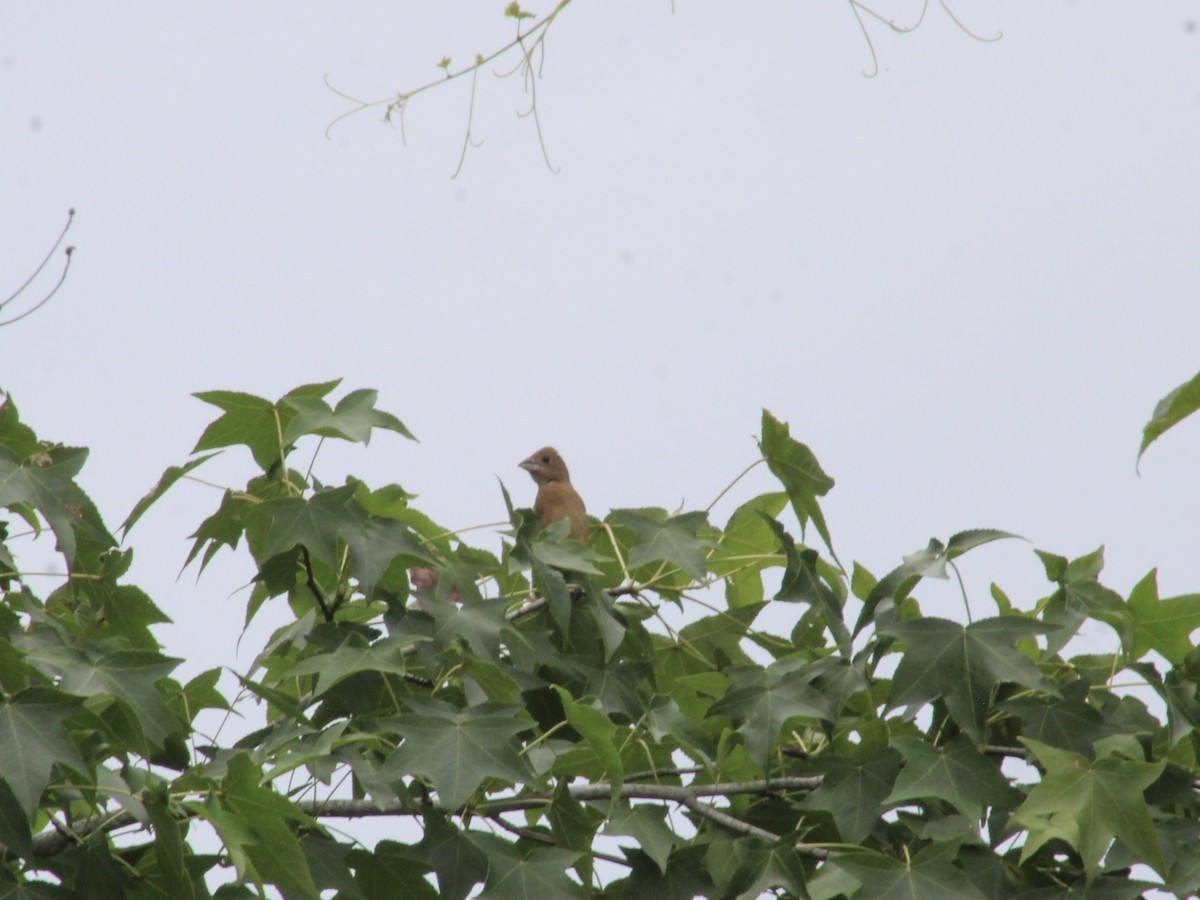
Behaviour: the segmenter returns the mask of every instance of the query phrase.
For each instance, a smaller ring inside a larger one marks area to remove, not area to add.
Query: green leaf
[[[787,504],[787,494],[780,492],[759,495],[738,507],[730,518],[720,539],[719,545],[712,550],[708,560],[709,569],[714,574],[727,579],[726,596],[730,606],[742,606],[763,601],[764,593],[761,573],[766,567],[779,565],[777,537],[763,517],[774,519]]]
[[[241,445],[249,448],[256,462],[264,472],[269,472],[282,461],[291,448],[283,436],[297,413],[287,402],[299,398],[322,398],[341,383],[339,379],[330,382],[303,386],[291,391],[274,404],[263,398],[241,392],[215,391],[197,393],[193,396],[222,410],[224,414],[209,424],[191,452]]]
[[[217,511],[205,519],[190,537],[195,539],[184,563],[184,568],[191,563],[203,547],[204,553],[200,567],[201,573],[222,545],[232,549],[236,548],[246,527],[246,517],[253,507],[250,501],[242,497],[235,496],[232,491],[226,490]]]
[[[593,751],[604,770],[604,774],[612,786],[614,800],[624,781],[624,770],[619,749],[613,741],[618,731],[604,711],[595,706],[575,701],[566,689],[556,686],[556,690],[562,703],[567,721],[580,735],[589,748]]]
[[[809,683],[811,674],[796,666],[804,662],[794,659],[786,659],[765,668],[757,666],[739,667],[728,671],[734,681],[725,695],[710,708],[708,716],[721,715],[728,716],[742,736],[753,759],[767,771],[771,752],[785,723],[795,717],[832,721],[836,717],[827,699]]]
[[[407,669],[404,652],[406,647],[412,644],[415,638],[409,636],[383,639],[370,644],[359,634],[351,634],[335,651],[305,657],[288,671],[288,677],[313,674],[318,676],[316,687],[312,694],[313,698],[319,698],[332,687],[353,674],[364,671],[384,672],[403,676]]]
[[[1200,373],[1189,381],[1179,386],[1165,396],[1157,403],[1150,420],[1144,425],[1142,441],[1138,453],[1138,463],[1150,444],[1168,430],[1200,408]]]
[[[945,551],[947,560],[952,560],[977,547],[998,540],[1012,539],[1028,540],[1019,535],[996,529],[969,529],[952,535],[947,542]]]
[[[1104,721],[1100,713],[1086,702],[1088,684],[1084,679],[1062,687],[1062,698],[1030,696],[1013,697],[999,704],[999,708],[1020,718],[1022,735],[1048,745],[1076,752],[1091,758],[1094,754],[1092,743],[1115,732],[1115,728]]]
[[[179,733],[184,727],[166,704],[157,686],[158,681],[167,677],[182,660],[147,651],[117,651],[93,661],[81,661],[64,669],[61,686],[64,691],[88,697],[111,696],[121,701],[134,716],[143,734],[155,747],[161,747],[168,736]]]
[[[17,856],[30,856],[33,852],[33,848],[30,821],[36,810],[38,799],[32,799],[32,809],[28,808],[29,799],[24,803],[17,797],[6,778],[10,778],[19,784],[25,782],[27,789],[36,785],[39,779],[36,774],[27,770],[24,779],[19,771],[9,774],[7,769],[6,774],[0,777],[0,857]],[[0,708],[0,741],[4,740],[4,732],[11,724],[4,721],[5,707]],[[0,764],[5,764],[5,753],[0,747]],[[41,788],[37,788],[37,798],[41,793]]]
[[[320,890],[336,890],[340,900],[368,900],[367,895],[361,891],[346,861],[355,847],[350,844],[341,843],[319,833],[309,832],[300,837],[299,843],[315,886]],[[398,896],[395,892],[387,896]],[[410,892],[404,896],[414,896]]]
[[[462,900],[463,896],[435,890],[425,877],[430,867],[423,862],[419,851],[393,841],[385,840],[378,843],[373,854],[356,848],[345,855],[347,862],[354,867],[357,892],[340,893],[335,896],[341,900],[356,896],[364,897],[368,900],[411,900],[436,900],[440,897]],[[430,835],[427,826],[426,839]]]
[[[941,897],[959,900],[984,900],[984,895],[970,882],[962,871],[952,865],[950,861],[940,857],[926,858],[917,857],[907,861],[880,853],[856,852],[838,856],[830,865],[847,873],[862,885],[853,895],[854,900],[927,900]]]
[[[615,886],[624,888],[623,893],[617,896],[627,898],[653,898],[657,900],[694,900],[698,897],[714,896],[713,883],[706,871],[705,860],[707,848],[702,845],[692,845],[680,848],[671,854],[666,873],[661,872],[656,864],[644,853],[634,848],[624,848],[627,860],[632,869],[627,881]]]
[[[802,526],[811,520],[835,559],[828,529],[817,499],[826,495],[834,485],[834,480],[825,473],[808,447],[790,437],[789,426],[776,420],[768,410],[762,409],[762,437],[759,443],[759,448],[771,471],[782,483],[793,506],[794,511]]]
[[[256,462],[263,471],[268,471],[282,459],[284,449],[282,445],[282,421],[277,417],[275,406],[266,399],[245,393],[226,391],[211,391],[192,394],[197,398],[219,408],[225,413],[208,425],[191,452],[241,445],[249,448]]]
[[[1190,636],[1200,625],[1200,594],[1191,594],[1165,599],[1159,599],[1156,576],[1157,570],[1153,569],[1131,590],[1126,604],[1133,620],[1133,638],[1129,653],[1131,660],[1139,660],[1149,649],[1157,652],[1172,665],[1179,665],[1193,648]]]
[[[77,530],[102,549],[116,546],[116,541],[106,530],[92,502],[74,480],[86,460],[89,451],[83,448],[57,447],[35,455],[25,463],[6,447],[0,446],[0,507],[32,506],[43,515],[56,536],[58,550],[63,554],[69,566],[76,566]]]
[[[619,801],[613,805],[604,828],[604,834],[627,836],[635,838],[635,846],[656,863],[662,873],[666,873],[669,855],[683,841],[664,821],[667,810],[665,806],[643,804],[634,807],[625,801]]]
[[[181,466],[172,466],[166,469],[153,489],[139,500],[120,527],[123,538],[127,537],[132,527],[153,504],[159,499],[181,478],[201,465],[219,454],[219,452],[214,452],[196,458]]]
[[[830,756],[820,759],[819,766],[823,777],[821,785],[801,803],[803,809],[826,810],[831,813],[843,841],[850,843],[861,843],[880,826],[884,800],[890,792],[900,770],[901,757],[894,749],[886,748],[861,763],[846,757]]]
[[[489,835],[472,834],[472,839],[488,856],[488,875],[479,900],[536,900],[585,898],[589,895],[578,883],[567,877],[566,872],[581,855],[577,852],[551,848],[532,850],[521,856],[512,846]]]
[[[369,389],[361,389],[349,393],[338,402],[334,410],[322,399],[315,396],[292,396],[283,398],[280,402],[298,413],[288,426],[284,434],[284,444],[290,444],[303,435],[312,434],[340,438],[369,445],[372,430],[378,428],[393,431],[412,440],[417,440],[396,416],[374,408],[379,392]]]
[[[393,717],[386,722],[406,739],[389,757],[379,775],[382,781],[408,774],[420,774],[429,778],[445,807],[455,810],[464,803],[485,779],[493,777],[520,784],[532,781],[532,774],[524,758],[515,751],[512,737],[531,728],[533,723],[517,717],[522,707],[510,704],[488,703],[459,710],[434,700],[418,701],[411,696],[405,701],[419,712]]]
[[[1015,806],[1022,795],[1011,786],[995,762],[979,753],[974,744],[962,734],[946,745],[935,747],[928,742],[902,737],[893,738],[892,745],[905,756],[905,764],[885,802],[890,805],[902,805],[905,801],[936,799],[944,800],[973,822],[981,822],[985,806]]]
[[[1039,623],[1025,618],[1003,617],[978,621],[965,627],[946,619],[930,618],[894,623],[881,629],[881,633],[901,638],[908,645],[894,676],[889,704],[891,708],[943,698],[954,720],[978,743],[985,743],[984,725],[993,689],[1000,682],[1014,683],[1057,696],[1057,690],[1044,679],[1033,662],[1012,647],[1015,642],[1045,630]]]
[[[9,449],[18,459],[26,459],[39,451],[40,447],[35,432],[20,421],[18,410],[10,395],[0,395],[0,445]]]
[[[848,658],[852,653],[852,639],[842,618],[842,606],[828,582],[822,579],[817,569],[818,555],[816,551],[806,548],[798,552],[795,544],[779,522],[763,517],[784,550],[787,566],[780,589],[774,597],[775,601],[799,601],[811,604],[819,613],[842,654]]]
[[[20,693],[8,702],[0,703],[0,778],[6,781],[29,821],[34,821],[42,793],[49,782],[53,765],[63,765],[85,774],[89,769],[68,736],[66,721],[78,704],[56,692],[41,688],[33,688]]]
[[[275,498],[256,505],[250,513],[253,520],[265,522],[265,534],[261,556],[263,562],[300,546],[336,572],[340,565],[339,541],[345,541],[360,588],[368,597],[394,558],[401,555],[425,562],[432,561],[405,526],[395,521],[371,518],[354,498],[357,484],[353,482],[338,488],[321,490],[308,499],[293,497]]]
[[[170,897],[186,900],[195,896],[193,882],[185,866],[185,851],[184,834],[179,822],[170,810],[168,795],[165,784],[159,789],[147,791],[143,798],[155,835],[154,848],[160,880],[158,888],[168,893]]]
[[[706,513],[694,512],[668,517],[665,511],[657,509],[623,509],[613,511],[609,518],[613,523],[631,530],[636,534],[636,540],[628,555],[627,564],[630,569],[636,569],[651,562],[664,561],[672,563],[693,579],[700,580],[707,573],[706,544],[697,539],[697,530],[706,523]]]
[[[1089,878],[1099,875],[1100,864],[1114,837],[1119,838],[1145,863],[1161,875],[1165,873],[1165,865],[1143,792],[1161,775],[1166,762],[1149,763],[1112,755],[1092,761],[1080,754],[1054,748],[1026,738],[1022,741],[1035,755],[1045,772],[1039,784],[1033,787],[1024,803],[1013,813],[1012,822],[1029,830],[1029,836],[1020,856],[1022,864],[1049,840],[1062,839],[1075,848],[1082,856]]]
[[[237,753],[230,758],[222,792],[211,795],[206,804],[189,804],[214,825],[240,873],[249,873],[256,881],[274,884],[283,891],[315,899],[319,894],[294,831],[288,824],[311,825],[312,820],[281,795],[260,785],[261,772],[247,753]]]
[[[994,529],[973,529],[956,533],[944,544],[936,538],[931,539],[926,547],[903,557],[902,564],[890,572],[872,586],[867,594],[854,630],[855,636],[871,621],[880,602],[890,600],[897,604],[907,596],[922,578],[947,579],[947,563],[976,547],[997,540],[1014,538],[1023,540],[1021,536]],[[860,590],[865,576],[859,576]]]
[[[487,877],[488,857],[460,830],[452,825],[446,817],[436,813],[430,813],[425,816],[425,833],[417,849],[423,859],[427,859],[437,874],[438,884],[438,895],[446,900],[464,900],[478,883]]]

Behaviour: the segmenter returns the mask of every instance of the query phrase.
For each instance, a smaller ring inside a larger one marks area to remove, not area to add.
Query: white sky
[[[82,481],[114,528],[165,467],[182,461],[215,411],[188,394],[221,387],[275,397],[294,386],[344,375],[346,389],[368,387],[422,439],[419,445],[382,433],[367,451],[323,451],[317,470],[328,483],[351,471],[375,485],[398,481],[441,523],[459,528],[503,517],[497,474],[526,505],[534,488],[514,463],[545,442],[561,449],[593,514],[624,506],[702,507],[753,458],[761,406],[787,421],[839,483],[824,505],[840,556],[883,574],[930,539],[975,526],[1024,533],[1039,548],[1074,556],[1107,544],[1106,582],[1122,593],[1157,564],[1163,596],[1200,589],[1195,550],[1199,429],[1190,422],[1153,447],[1134,474],[1140,430],[1159,397],[1200,370],[1200,179],[1200,42],[1194,5],[1184,2],[955,2],[956,14],[989,44],[970,39],[935,5],[918,31],[903,37],[868,19],[882,71],[870,80],[871,55],[847,3],[759,4],[575,0],[552,29],[537,101],[555,175],[543,162],[519,78],[481,77],[472,133],[483,142],[452,181],[467,121],[468,80],[414,98],[406,120],[407,143],[372,110],[323,131],[348,106],[321,82],[373,99],[435,79],[443,54],[463,65],[512,34],[501,2],[365,3],[48,4],[10,0],[0,10],[0,295],[23,281],[74,206],[76,257],[66,287],[43,311],[0,334],[3,384],[40,435],[93,448]],[[181,676],[234,660],[249,567],[243,558],[175,581],[192,529],[217,506],[216,491],[184,483],[134,530],[135,578],[178,623],[160,630],[169,652],[189,658]],[[983,547],[963,560],[977,614],[991,611],[985,586],[995,579],[1025,608],[1048,590],[1028,544]],[[236,449],[197,474],[235,485],[250,474],[249,456]],[[774,482],[760,469],[716,508],[714,521]],[[919,591],[927,612],[962,617],[949,584]],[[49,537],[21,554],[29,568],[55,565]],[[241,646],[243,667],[262,644],[258,628]],[[886,7],[911,22],[919,1]]]

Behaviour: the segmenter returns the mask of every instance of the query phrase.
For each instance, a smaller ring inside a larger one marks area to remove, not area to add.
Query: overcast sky
[[[350,106],[322,82],[368,100],[411,89],[505,42],[512,33],[501,3],[54,4],[10,1],[0,7],[0,295],[27,277],[74,206],[75,263],[63,291],[36,315],[0,332],[2,383],[41,436],[93,448],[81,480],[114,528],[166,466],[182,462],[215,411],[188,395],[229,388],[274,397],[299,384],[344,376],[346,389],[373,387],[422,442],[380,433],[367,450],[323,450],[316,471],[328,483],[353,472],[374,485],[400,482],[436,520],[456,529],[504,517],[496,475],[527,505],[534,486],[514,464],[543,443],[560,448],[593,514],[630,506],[702,508],[750,461],[762,406],[786,421],[838,481],[824,508],[840,555],[882,575],[929,539],[974,526],[1023,533],[1037,547],[1073,557],[1107,544],[1106,581],[1123,594],[1155,565],[1164,595],[1200,590],[1196,551],[1198,426],[1190,422],[1153,447],[1134,474],[1140,430],[1160,396],[1200,370],[1200,179],[1200,36],[1190,2],[959,2],[952,6],[975,40],[935,5],[918,31],[903,37],[866,18],[881,69],[846,3],[573,2],[550,31],[536,97],[551,170],[543,158],[521,78],[496,78],[516,60],[488,67],[477,86],[471,148],[455,180],[471,99],[468,79],[413,98],[402,135],[373,109],[324,129]],[[218,663],[246,665],[261,646],[261,630],[235,651],[250,567],[242,557],[175,581],[191,532],[220,500],[214,489],[183,483],[133,531],[134,576],[177,623],[159,631],[185,677]],[[988,613],[987,584],[997,580],[1026,609],[1049,589],[1028,543],[980,548],[963,561],[977,612]],[[250,456],[236,449],[198,473],[223,484],[244,483]],[[948,584],[921,590],[926,612],[962,618],[961,604]],[[714,521],[774,482],[760,468],[714,510]],[[56,566],[50,538],[19,550],[25,568]],[[907,23],[920,11],[916,0],[888,8]],[[500,538],[480,531],[474,541],[495,549]],[[278,608],[264,613],[262,629],[283,620]]]

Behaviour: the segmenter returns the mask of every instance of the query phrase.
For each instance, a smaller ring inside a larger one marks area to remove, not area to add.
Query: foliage
[[[759,451],[782,490],[745,499],[722,528],[703,511],[616,510],[594,525],[587,547],[538,530],[529,509],[513,509],[499,554],[470,545],[423,514],[400,485],[326,484],[288,464],[300,444],[322,440],[369,441],[379,430],[412,436],[363,389],[330,402],[338,382],[301,386],[275,401],[223,390],[197,395],[220,411],[185,464],[168,469],[122,525],[126,534],[165,492],[226,447],[246,447],[252,467],[244,487],[228,490],[194,533],[188,559],[202,570],[218,551],[249,552],[257,571],[245,610],[247,623],[268,603],[287,604],[289,622],[272,635],[231,695],[225,673],[210,669],[182,684],[152,629],[168,621],[149,596],[124,580],[130,562],[77,480],[87,451],[41,441],[9,400],[0,408],[0,559],[0,895],[16,897],[241,897],[272,887],[285,897],[713,897],[1135,897],[1155,881],[1181,897],[1200,888],[1197,799],[1200,656],[1186,637],[1200,625],[1200,596],[1159,598],[1153,571],[1125,599],[1101,583],[1102,549],[1074,560],[1039,551],[1050,587],[1046,598],[1018,604],[994,587],[995,615],[963,623],[923,615],[914,591],[981,544],[1013,536],[993,530],[966,530],[914,553],[881,578],[838,562],[820,501],[834,485],[811,451],[765,410]],[[44,600],[31,590],[13,552],[20,539],[51,532],[70,576]],[[206,736],[200,718],[236,710],[254,729],[226,745]],[[1069,656],[1068,643],[1092,619],[1112,630],[1111,653]],[[393,837],[370,846],[346,838],[343,819],[389,816]],[[1123,672],[1160,697],[1161,716],[1116,682]],[[789,514],[820,543],[796,542]],[[203,832],[217,835],[220,852],[198,850]],[[664,609],[683,610],[688,624],[672,628]],[[790,620],[784,634],[759,623]]]

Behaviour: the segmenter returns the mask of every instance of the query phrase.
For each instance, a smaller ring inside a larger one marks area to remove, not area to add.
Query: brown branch
[[[678,803],[721,826],[740,833],[777,841],[779,837],[699,801],[703,798],[741,794],[770,795],[780,791],[815,790],[822,782],[821,776],[790,776],[776,779],[717,783],[704,785],[682,786],[647,784],[624,784],[615,793],[622,799],[659,800]],[[434,803],[418,805],[400,802],[380,802],[364,799],[299,800],[296,805],[301,812],[315,818],[356,818],[419,815],[429,810],[456,815],[464,810],[446,808]],[[50,828],[33,837],[33,854],[38,857],[53,857],[96,832],[108,832],[138,824],[138,820],[126,811],[114,813],[102,813],[77,822],[68,828]],[[535,795],[500,799],[483,803],[478,811],[491,818],[503,813],[544,806],[553,802],[553,796]],[[614,795],[613,785],[605,783],[568,785],[568,793],[578,801],[607,800]],[[799,851],[815,858],[826,858],[827,852],[818,848],[798,846]],[[16,858],[17,854],[0,844],[0,862]]]

